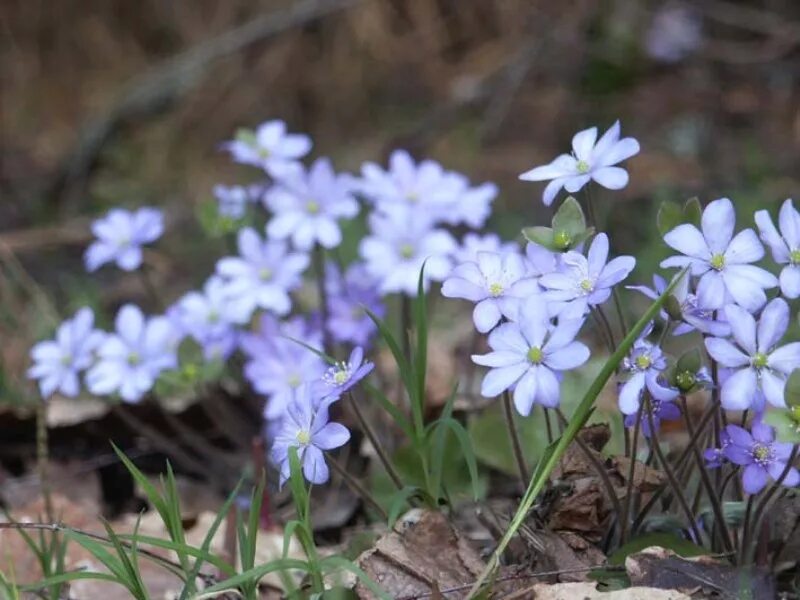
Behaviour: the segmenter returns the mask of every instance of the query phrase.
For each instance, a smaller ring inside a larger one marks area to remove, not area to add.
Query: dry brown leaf
[[[429,597],[438,591],[473,583],[485,565],[477,553],[454,529],[445,516],[438,512],[412,511],[398,526],[396,531],[390,532],[379,539],[373,548],[363,553],[358,560],[359,565],[369,577],[395,598],[424,594]],[[376,597],[359,583],[356,587],[357,597],[367,600]],[[460,598],[466,595],[468,588],[461,593],[448,594],[448,598]]]
[[[635,587],[607,592],[601,592],[596,589],[596,583],[591,582],[583,583],[560,583],[551,585],[538,583],[521,590],[515,594],[505,596],[505,600],[519,599],[554,600],[685,600],[690,600],[690,596],[677,591],[665,590],[646,587]]]

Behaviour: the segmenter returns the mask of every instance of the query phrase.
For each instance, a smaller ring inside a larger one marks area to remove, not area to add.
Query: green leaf
[[[766,412],[763,418],[764,422],[775,428],[777,440],[784,443],[791,443],[796,444],[800,443],[800,407],[795,406],[789,409],[779,409],[775,408]]]
[[[555,245],[554,240],[554,231],[550,228],[542,226],[525,227],[522,231],[523,236],[529,241],[544,247],[553,251],[558,251],[558,249]]]
[[[423,262],[418,279],[417,296],[414,302],[414,327],[416,331],[417,345],[414,360],[414,370],[417,386],[417,392],[416,396],[418,419],[417,428],[422,424],[425,406],[428,341],[427,303],[424,285],[424,277],[425,263]]]
[[[663,236],[670,231],[682,223],[683,215],[681,208],[677,203],[670,201],[663,201],[659,209],[657,215],[657,226],[659,233]]]
[[[292,570],[307,572],[309,571],[309,566],[306,561],[295,559],[278,559],[246,571],[207,588],[203,592],[192,597],[192,600],[208,600],[218,597],[220,592],[235,589],[245,584],[256,582],[256,583],[269,573]]]
[[[556,235],[564,231],[571,238],[582,234],[586,229],[586,220],[582,209],[578,201],[573,197],[569,195],[563,202],[555,214],[552,220],[552,228]]]
[[[787,406],[792,407],[800,407],[800,369],[795,369],[788,378],[785,387],[784,396]]]
[[[701,203],[697,197],[693,197],[687,200],[683,208],[683,217],[682,222],[694,225],[699,228],[701,225],[702,213],[703,211]]]
[[[478,500],[481,494],[478,473],[477,464],[468,433],[461,423],[450,417],[444,419],[440,419],[438,423],[439,427],[447,427],[456,437],[461,449],[462,454],[466,462],[472,485],[473,495],[474,500]]]
[[[639,552],[648,547],[657,546],[671,550],[682,557],[690,557],[708,554],[707,550],[685,539],[675,535],[667,533],[649,533],[644,535],[636,537],[625,544],[610,555],[607,560],[608,564],[614,566],[624,565],[626,558],[630,555]]]

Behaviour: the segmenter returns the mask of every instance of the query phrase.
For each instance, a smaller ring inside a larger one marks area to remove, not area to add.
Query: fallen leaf
[[[432,594],[474,582],[484,567],[484,563],[476,552],[456,531],[444,515],[439,512],[412,510],[401,520],[393,531],[381,537],[373,548],[363,553],[358,559],[358,563],[368,576],[394,598],[412,597],[419,594],[430,598]],[[360,583],[355,588],[358,597],[364,600],[376,597]],[[467,587],[462,591],[447,594],[447,598],[462,598],[469,592]]]
[[[552,585],[539,583],[523,589],[516,593],[505,596],[504,600],[520,599],[555,600],[690,600],[690,596],[677,591],[659,589],[647,587],[634,587],[608,592],[601,592],[596,589],[596,584],[591,582],[583,583],[561,583]]]

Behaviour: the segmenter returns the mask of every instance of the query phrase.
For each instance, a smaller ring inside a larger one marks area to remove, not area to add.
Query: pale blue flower
[[[103,217],[92,222],[92,231],[97,239],[87,249],[84,256],[86,269],[91,272],[96,270],[106,263],[115,262],[119,268],[128,271],[136,270],[142,264],[142,246],[155,241],[162,235],[164,229],[163,214],[159,209],[144,207],[132,212],[127,210],[116,208],[111,210]]]
[[[279,178],[298,168],[300,159],[310,152],[312,145],[311,139],[307,135],[287,133],[285,122],[278,120],[270,120],[258,126],[254,133],[253,139],[240,138],[223,144],[223,148],[228,151],[236,162],[255,166],[261,168],[273,177]]]
[[[764,254],[763,247],[752,229],[743,230],[734,236],[735,214],[733,205],[729,199],[723,198],[711,202],[704,210],[701,223],[702,231],[692,224],[682,224],[664,235],[665,243],[684,255],[671,257],[661,262],[662,268],[690,266],[692,276],[700,277],[696,292],[699,305],[709,310],[717,310],[733,301],[751,312],[758,310],[766,301],[765,289],[774,287],[779,283],[772,274],[751,264],[760,260]]]
[[[350,432],[341,424],[329,421],[328,406],[323,403],[316,408],[311,401],[297,400],[289,405],[276,436],[271,451],[271,458],[280,469],[280,485],[284,484],[290,477],[289,448],[296,448],[305,479],[314,484],[323,484],[329,480],[329,469],[325,461],[323,451],[328,451],[342,446],[350,440]]]
[[[515,319],[521,302],[532,295],[541,293],[536,279],[527,276],[526,264],[519,253],[508,253],[504,255],[490,252],[478,252],[477,262],[468,262],[458,265],[442,285],[442,295],[451,298],[461,298],[476,303],[473,312],[473,322],[479,332],[486,333],[496,326],[504,316],[508,319]]]
[[[480,393],[485,397],[494,397],[506,390],[513,389],[513,398],[516,409],[523,417],[530,414],[535,403],[548,408],[558,407],[560,400],[560,374],[564,371],[575,369],[586,362],[591,354],[588,347],[574,339],[585,320],[560,318],[555,326],[550,320],[545,300],[541,296],[533,296],[524,303],[520,310],[518,321],[504,323],[492,331],[487,340],[492,352],[484,355],[471,355],[475,363],[492,368],[484,378]]]
[[[561,267],[559,271],[542,275],[538,281],[545,290],[544,295],[548,300],[564,307],[568,306],[578,314],[586,313],[590,307],[602,304],[611,296],[613,286],[625,279],[635,267],[635,259],[631,256],[620,256],[608,262],[609,243],[606,234],[600,233],[593,239],[586,257],[576,251],[570,251],[563,254],[561,260]]]
[[[223,217],[227,217],[233,219],[241,219],[245,215],[248,205],[254,201],[254,196],[252,192],[249,188],[242,186],[231,186],[217,185],[213,187],[213,192],[218,204],[218,214]]]
[[[91,308],[82,308],[73,317],[60,324],[56,332],[55,339],[39,342],[31,350],[31,356],[34,362],[27,372],[29,378],[38,380],[40,394],[45,400],[57,392],[68,397],[76,397],[80,391],[79,374],[90,366],[94,359],[94,352],[103,339],[103,333],[94,328],[94,316]]]
[[[535,168],[522,174],[518,178],[528,181],[543,181],[550,180],[543,193],[543,201],[545,205],[550,205],[563,186],[568,193],[576,193],[592,180],[604,187],[615,190],[623,188],[627,185],[629,177],[625,170],[615,165],[637,154],[640,150],[639,142],[631,137],[620,139],[620,123],[618,121],[597,141],[598,128],[594,127],[578,132],[572,139],[573,154],[561,154],[549,164]]]
[[[264,201],[273,215],[267,226],[267,233],[270,238],[284,240],[290,238],[297,249],[308,251],[316,244],[331,249],[341,244],[342,236],[338,221],[342,219],[351,219],[357,215],[359,210],[358,203],[351,193],[351,185],[348,178],[336,174],[329,159],[317,159],[308,171],[300,169],[282,178],[265,194]]]
[[[265,417],[270,420],[281,418],[290,402],[294,400],[298,389],[305,383],[319,380],[327,369],[327,363],[318,355],[302,344],[315,348],[322,348],[322,339],[321,332],[307,321],[299,317],[281,323],[269,315],[263,315],[258,333],[243,335],[240,344],[247,360],[244,366],[244,375],[258,393],[264,394],[267,398]]]
[[[760,231],[760,236],[763,242],[770,248],[774,261],[781,265],[785,265],[780,274],[779,280],[782,295],[790,299],[800,298],[800,214],[794,207],[791,199],[786,199],[782,206],[779,215],[779,222],[780,234],[775,227],[767,210],[760,210],[755,213],[755,221]]]
[[[497,253],[502,255],[519,252],[519,246],[514,242],[503,242],[497,234],[491,233],[480,234],[473,232],[468,232],[464,236],[453,254],[454,263],[457,265],[467,262],[476,262],[478,252],[490,252]]]
[[[302,274],[310,262],[307,253],[289,253],[286,242],[274,240],[263,241],[253,228],[244,228],[238,232],[238,243],[239,257],[226,257],[219,260],[216,267],[217,273],[225,282],[225,293],[230,303],[230,311],[240,323],[247,322],[258,307],[282,316],[288,314],[291,309],[292,304],[289,292],[300,286],[302,282]]]
[[[153,386],[159,374],[163,371],[177,366],[174,331],[172,325],[165,316],[157,316],[146,319],[138,307],[128,304],[119,309],[115,322],[116,333],[107,334],[97,350],[97,363],[86,373],[86,381],[89,392],[102,396],[118,393],[125,402],[138,402]]]
[[[374,213],[369,217],[370,234],[361,241],[359,251],[368,272],[377,282],[377,288],[382,294],[401,293],[416,297],[420,272],[424,263],[424,285],[426,290],[431,281],[441,281],[450,274],[452,267],[451,256],[458,244],[450,233],[442,229],[434,229],[424,213],[404,207],[398,207],[386,213]]]
[[[776,298],[765,306],[758,321],[747,311],[736,305],[728,305],[724,309],[735,343],[723,338],[706,338],[705,345],[711,357],[723,366],[734,370],[723,382],[721,392],[721,407],[730,410],[743,410],[751,408],[760,391],[770,404],[777,407],[785,407],[784,390],[788,375],[800,365],[800,341],[778,346],[789,325],[789,306],[782,298]]]
[[[192,291],[183,296],[174,307],[174,315],[179,326],[201,346],[207,360],[227,359],[237,346],[238,334],[236,328],[238,314],[232,310],[232,304],[229,302],[224,281],[215,275],[207,280],[202,291]]]

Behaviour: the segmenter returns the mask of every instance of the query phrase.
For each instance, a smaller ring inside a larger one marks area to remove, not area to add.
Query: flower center
[[[261,159],[266,159],[270,158],[271,154],[271,153],[270,149],[262,147],[258,149],[258,154]]]
[[[711,257],[710,264],[713,269],[720,271],[725,267],[725,258],[723,254],[717,253]]]
[[[688,391],[694,386],[696,382],[696,378],[695,374],[689,371],[684,371],[677,374],[676,378],[676,382],[679,389],[683,391]]]
[[[590,292],[593,290],[594,284],[590,279],[583,279],[580,283],[580,288],[585,292]]]
[[[220,320],[220,315],[218,311],[212,309],[208,314],[208,322],[211,324],[217,324]]]
[[[800,262],[800,250],[796,249],[791,251],[790,256],[790,263],[793,265],[797,266]]]
[[[306,205],[306,209],[308,213],[314,215],[320,213],[320,207],[319,203],[313,200],[309,200]]]
[[[410,203],[417,203],[419,200],[419,196],[418,192],[412,190],[406,193],[406,200]]]
[[[758,352],[752,357],[751,362],[752,366],[758,369],[761,369],[767,366],[768,362],[768,356],[764,353]]]
[[[414,255],[414,247],[410,244],[406,243],[401,246],[399,251],[402,258],[407,259],[411,259]]]
[[[300,429],[296,435],[296,439],[298,443],[304,446],[309,444],[311,440],[311,436],[309,431],[304,429]]]
[[[543,360],[544,354],[541,348],[537,347],[531,347],[527,353],[527,358],[531,363],[536,364],[540,364]]]
[[[61,356],[60,363],[60,364],[65,367],[70,366],[73,360],[73,357],[71,353],[66,353]]]
[[[130,366],[135,366],[141,363],[141,357],[138,352],[132,351],[127,355],[127,361]]]
[[[302,378],[296,373],[291,373],[287,378],[287,384],[292,388],[296,388],[300,386],[302,382]]]
[[[651,357],[647,354],[642,354],[637,356],[634,361],[637,368],[641,370],[645,370],[649,368],[652,364]]]
[[[758,443],[756,443],[752,449],[752,454],[755,461],[763,465],[769,463],[771,459],[772,452],[770,446]]]
[[[590,165],[586,161],[582,160],[578,160],[576,165],[576,169],[578,173],[583,174],[587,173],[590,169]]]
[[[333,380],[337,385],[341,385],[345,383],[349,378],[349,374],[347,370],[337,370],[333,376]]]
[[[567,231],[562,231],[555,232],[553,240],[554,245],[558,248],[565,250],[569,248],[572,242],[571,237]]]
[[[260,269],[258,276],[261,282],[265,282],[269,281],[273,275],[273,271],[266,267]]]
[[[504,289],[501,283],[496,282],[489,285],[489,290],[490,294],[494,297],[498,297],[503,293]]]

